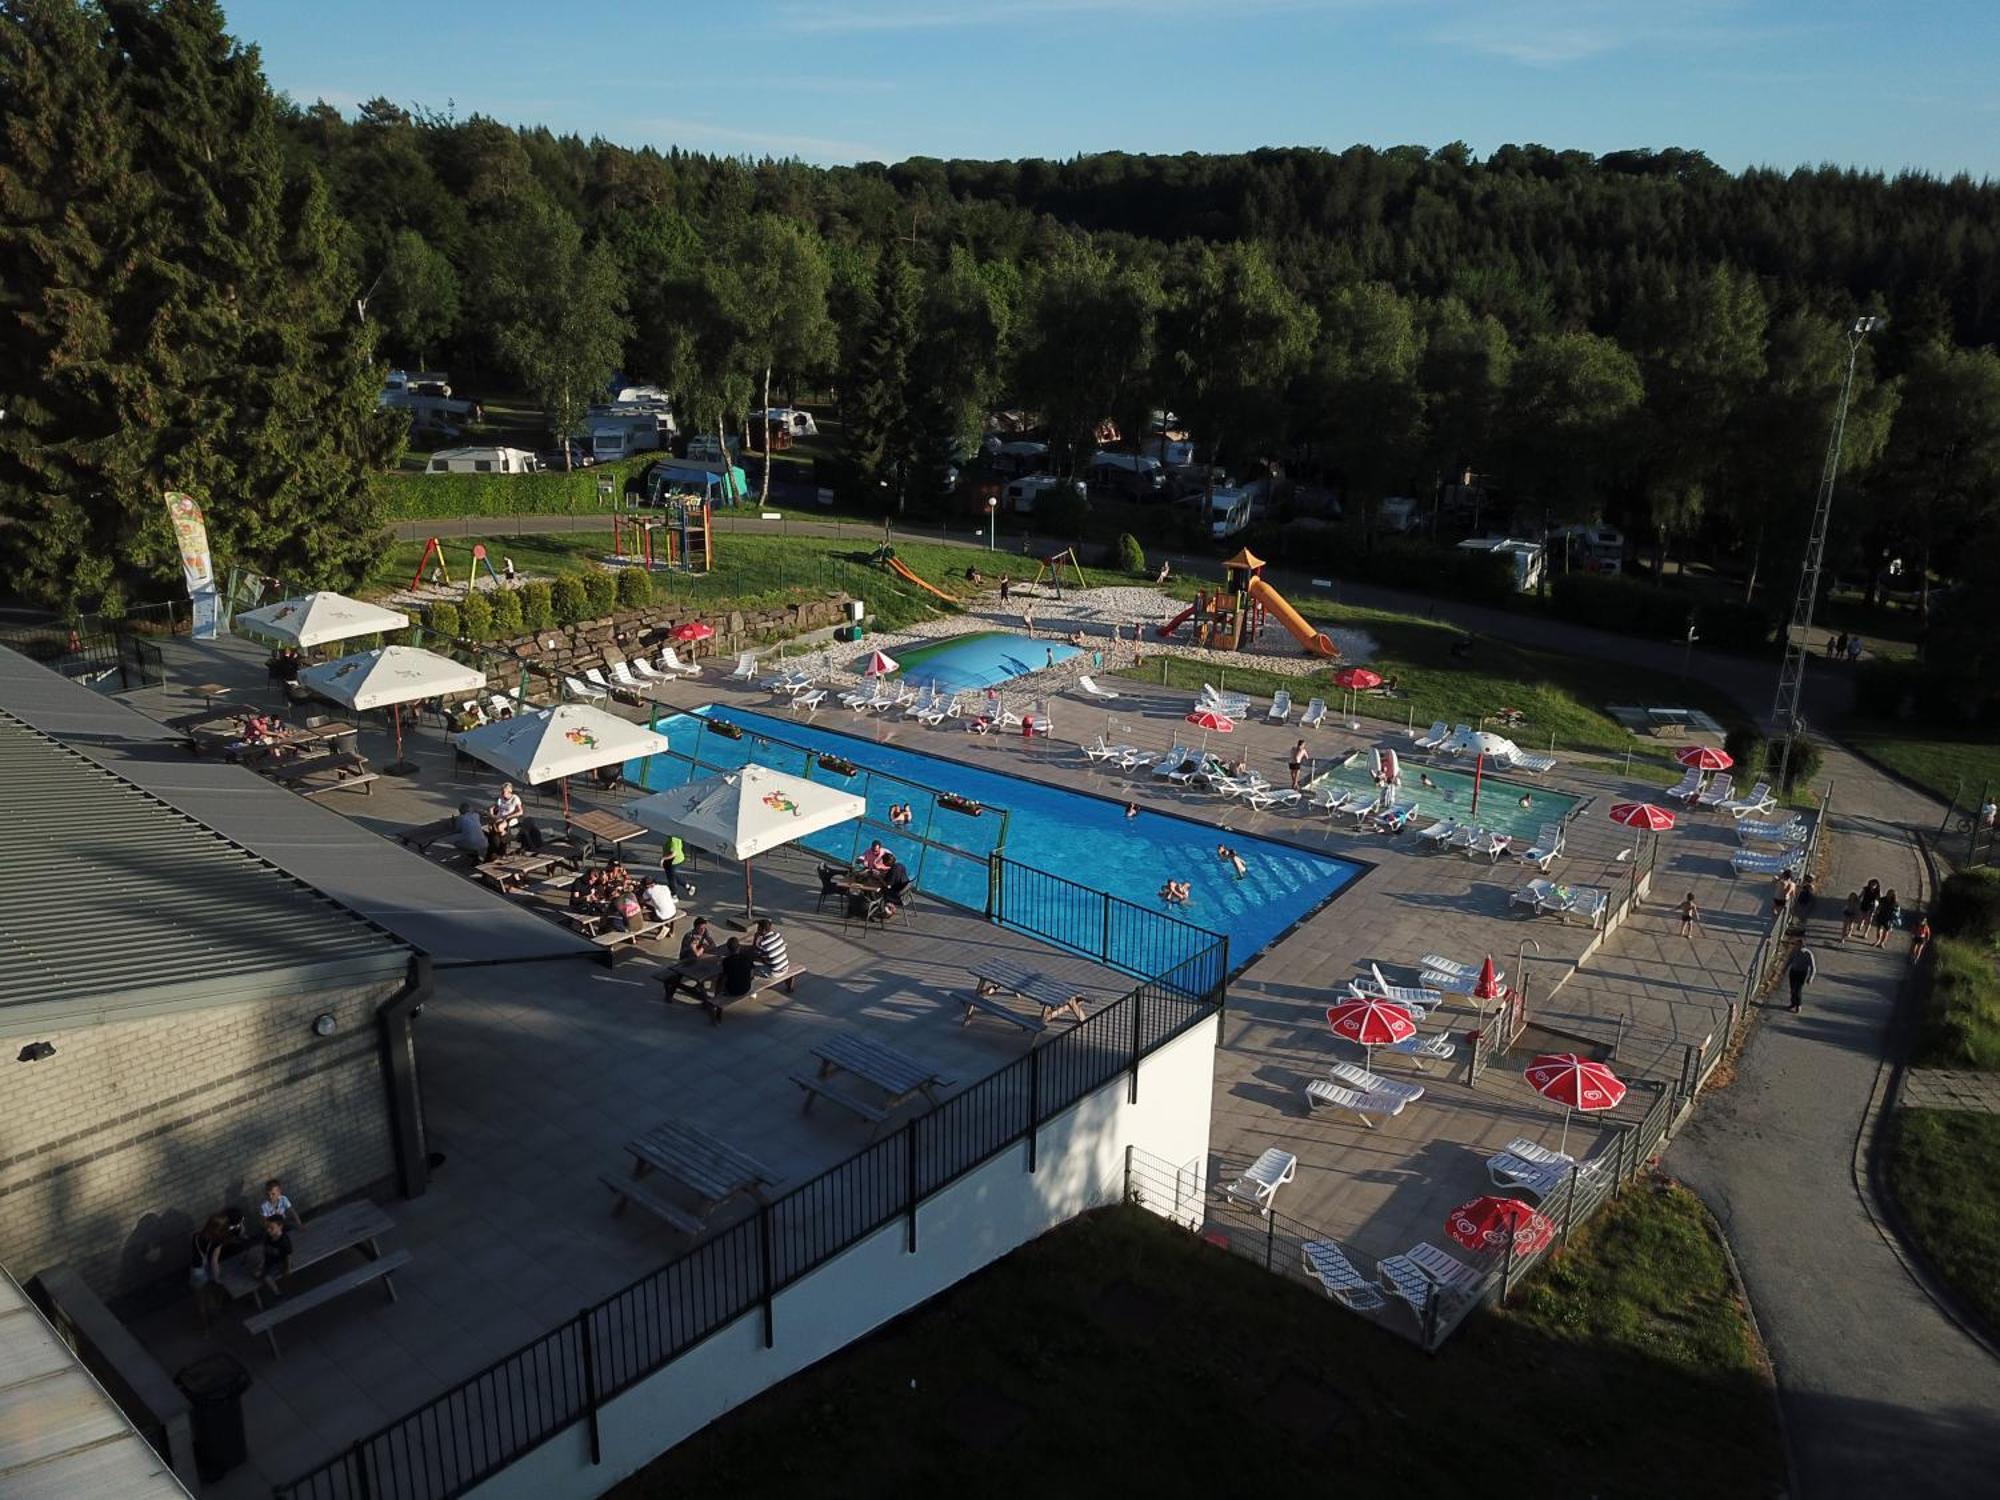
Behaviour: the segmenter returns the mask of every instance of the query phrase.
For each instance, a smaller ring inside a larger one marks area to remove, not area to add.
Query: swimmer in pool
[[[1134,819],[1139,815],[1140,809],[1136,801],[1128,801],[1125,808],[1125,816],[1128,820]]]
[[[1429,777],[1427,773],[1420,772],[1419,778],[1420,786],[1425,789],[1434,791],[1437,790],[1437,784]]]
[[[1236,879],[1241,880],[1247,877],[1247,868],[1242,858],[1232,849],[1224,845],[1218,845],[1216,852],[1218,860],[1230,865],[1234,871]]]
[[[1188,882],[1169,880],[1163,886],[1160,892],[1160,898],[1169,904],[1184,904],[1189,900],[1191,893],[1191,886]]]
[[[1533,799],[1531,794],[1523,794],[1519,800],[1519,806],[1524,810],[1532,808]]]

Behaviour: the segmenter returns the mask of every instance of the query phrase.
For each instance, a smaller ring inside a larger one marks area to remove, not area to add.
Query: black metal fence
[[[906,1220],[907,1251],[915,1252],[923,1201],[1007,1149],[1026,1143],[1028,1171],[1036,1171],[1039,1130],[1051,1119],[1127,1071],[1136,1098],[1139,1062],[1219,1008],[1228,965],[1226,938],[1209,943],[1082,1022],[808,1182],[794,1189],[404,1417],[354,1443],[335,1459],[273,1491],[279,1500],[449,1500],[576,1424],[587,1424],[593,1463],[598,1457],[597,1415],[603,1404],[746,1314],[761,1311],[765,1347],[776,1341],[776,1295],[838,1254],[899,1219]]]
[[[121,690],[164,683],[163,661],[157,638],[187,629],[190,623],[188,608],[170,603],[141,607],[121,616],[84,615],[73,619],[20,617],[0,619],[0,646],[8,647],[71,679],[112,685]]]

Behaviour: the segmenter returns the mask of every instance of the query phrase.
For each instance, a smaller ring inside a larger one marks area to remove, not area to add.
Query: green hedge
[[[2000,722],[2000,700],[1982,697],[1980,688],[1950,662],[1934,668],[1912,660],[1863,660],[1857,671],[1855,691],[1856,712],[1868,717],[1964,731]]]
[[[1147,570],[1144,550],[1138,540],[1129,532],[1119,533],[1114,545],[1117,567],[1122,572],[1133,575],[1144,575]]]
[[[1955,872],[1943,882],[1934,903],[1932,917],[1934,930],[1941,936],[1960,938],[1974,943],[1991,944],[2000,934],[2000,868],[1982,867]]]
[[[644,470],[646,460],[631,460],[582,470],[513,475],[491,474],[428,474],[388,473],[375,475],[373,481],[385,521],[533,514],[601,514],[606,509],[598,494],[598,476],[609,473],[621,494],[628,478]]]
[[[1930,986],[1921,1024],[1915,1061],[1922,1065],[1987,1070],[2000,1069],[2000,974],[1996,974],[1994,961],[1984,946],[1953,938],[1936,938],[1929,958]]]
[[[1596,628],[1662,640],[1684,640],[1691,613],[1703,649],[1760,654],[1775,640],[1776,618],[1761,605],[1719,600],[1698,600],[1683,592],[1615,575],[1571,573],[1556,575],[1550,585],[1549,608],[1556,616]]]
[[[1345,579],[1486,604],[1505,604],[1516,597],[1511,559],[1421,542],[1393,539],[1378,540],[1372,551],[1365,550],[1356,535],[1344,529],[1290,528],[1258,530],[1245,540],[1252,550],[1287,567],[1309,567]]]

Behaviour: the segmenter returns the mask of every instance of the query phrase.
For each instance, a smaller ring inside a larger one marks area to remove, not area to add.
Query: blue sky
[[[348,112],[371,96],[640,144],[831,162],[909,157],[1064,157],[1090,151],[1233,151],[1267,145],[1442,144],[1461,138],[1482,154],[1511,141],[1593,151],[1672,144],[1701,150],[1728,167],[1833,163],[2000,177],[2000,5],[1990,0],[1318,0],[727,0],[721,5],[608,0],[577,7],[523,0],[396,0],[225,0],[233,31],[261,47],[272,84],[304,103],[320,97]]]

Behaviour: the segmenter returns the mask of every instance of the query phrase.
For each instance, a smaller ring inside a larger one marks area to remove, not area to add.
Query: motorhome
[[[585,429],[592,457],[599,462],[609,462],[666,447],[677,429],[666,397],[649,387],[629,387],[620,391],[618,401],[590,405],[586,414]]]
[[[438,371],[419,371],[389,370],[385,376],[384,385],[385,392],[417,392],[427,387],[436,388],[429,393],[447,397],[451,395],[448,372]]]
[[[1072,480],[1064,481],[1046,473],[1038,473],[1011,481],[1002,489],[999,508],[1012,513],[1031,514],[1041,498],[1067,484],[1079,498],[1085,497],[1085,487],[1081,481]]]
[[[1539,586],[1544,568],[1544,549],[1539,543],[1516,538],[1487,538],[1468,539],[1457,543],[1459,550],[1489,554],[1507,559],[1511,568],[1515,590],[1521,592],[1532,592]]]
[[[425,471],[434,474],[452,473],[456,474],[473,473],[516,474],[536,472],[539,468],[539,461],[533,453],[518,448],[474,446],[440,450],[432,454]]]
[[[1144,456],[1156,460],[1169,469],[1194,464],[1195,446],[1192,440],[1185,437],[1156,432],[1146,437],[1139,445],[1139,452]]]
[[[1626,540],[1617,528],[1600,523],[1565,527],[1550,535],[1550,545],[1553,556],[1566,557],[1567,570],[1611,574],[1622,572]]]
[[[1133,500],[1161,499],[1165,492],[1165,471],[1159,460],[1142,455],[1099,451],[1093,456],[1086,472],[1086,479],[1091,489]]]
[[[1047,466],[1049,451],[1047,443],[1017,440],[993,444],[986,450],[990,466],[996,474],[1006,478],[1016,477],[1041,471]]]
[[[1239,534],[1251,523],[1256,508],[1254,495],[1247,488],[1217,488],[1208,499],[1212,534],[1217,540]]]
[[[812,437],[817,435],[816,421],[810,413],[798,409],[780,407],[752,414],[751,421],[753,427],[760,427],[768,420],[773,427],[786,433],[793,438]]]

